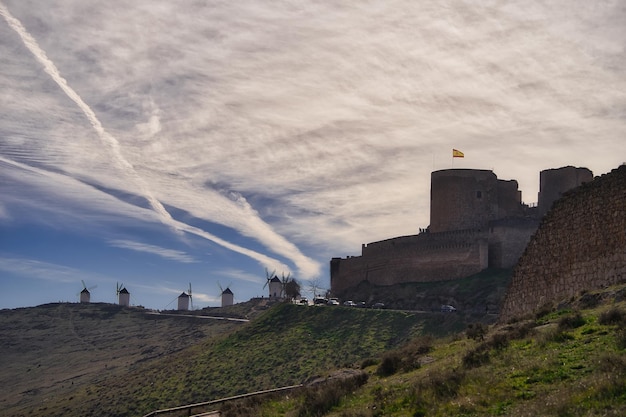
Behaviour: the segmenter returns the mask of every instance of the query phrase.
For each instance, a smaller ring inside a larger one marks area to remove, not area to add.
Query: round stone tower
[[[461,169],[449,169],[431,172],[430,232],[434,233],[470,229],[480,229],[486,227],[489,221],[497,218],[498,210],[498,180],[495,174],[489,170]]]
[[[579,186],[584,183],[593,181],[593,172],[586,168],[577,168],[572,166],[560,167],[562,168],[544,170],[540,172],[540,190],[538,196],[538,208],[540,217],[545,215],[555,201],[559,199],[562,195],[565,192]]]

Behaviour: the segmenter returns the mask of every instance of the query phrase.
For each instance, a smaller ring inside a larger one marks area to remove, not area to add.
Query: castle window
[[[481,199],[482,197],[482,191],[477,191],[476,193],[476,197],[477,199]]]

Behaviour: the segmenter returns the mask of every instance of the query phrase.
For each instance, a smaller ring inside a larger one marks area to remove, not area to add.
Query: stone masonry
[[[388,286],[411,282],[426,282],[452,280],[469,276],[488,268],[513,268],[540,222],[538,210],[523,203],[517,181],[499,179],[491,170],[461,169],[449,169],[431,172],[431,198],[430,225],[418,234],[393,238],[363,245],[361,255],[344,258],[333,258],[330,263],[331,293],[339,297],[348,296],[351,289],[364,282],[380,286]],[[592,180],[592,173],[586,168],[563,167],[541,173],[541,192],[539,196],[540,207],[548,207],[565,192],[583,182]]]
[[[511,284],[502,306],[500,321],[504,322],[529,314],[546,304],[568,299],[583,291],[595,289],[626,281],[626,164],[565,194],[552,205],[520,259],[514,271]]]

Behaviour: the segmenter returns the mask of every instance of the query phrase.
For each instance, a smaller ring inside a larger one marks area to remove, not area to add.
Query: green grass
[[[359,368],[362,362],[400,344],[421,333],[426,315],[392,311],[335,307],[321,307],[278,304],[224,337],[211,337],[189,348],[143,365],[139,363],[131,367],[121,378],[107,378],[76,390],[66,397],[56,398],[43,409],[29,409],[27,415],[95,416],[104,414],[120,416],[141,415],[157,409],[205,401],[260,390],[301,383],[316,376],[325,377],[337,368]]]
[[[415,369],[406,371],[397,366],[394,372],[379,373],[374,363],[368,370],[370,377],[369,382],[324,415],[333,416],[549,416],[561,417],[574,416],[621,416],[626,414],[626,357],[620,334],[626,325],[626,302],[610,299],[610,303],[583,310],[566,309],[547,312],[534,320],[501,326],[493,326],[484,339],[459,337],[436,341],[432,350],[424,354],[432,360]],[[473,352],[482,354],[484,360],[464,361]],[[406,346],[385,353],[386,357],[404,351],[406,356]],[[290,413],[278,413],[274,416],[289,416]]]
[[[625,287],[606,289],[603,294],[585,294],[586,301],[570,300],[559,309],[546,309],[533,318],[502,325],[486,326],[478,315],[407,312],[336,307],[320,307],[279,304],[258,313],[252,321],[219,331],[202,325],[198,319],[170,318],[155,324],[170,332],[185,322],[184,331],[197,337],[191,346],[182,348],[171,339],[154,348],[163,353],[158,357],[139,356],[115,371],[102,371],[98,377],[44,397],[18,391],[19,406],[3,407],[7,415],[52,416],[140,416],[156,409],[211,400],[233,395],[327,378],[341,369],[351,369],[345,378],[331,378],[327,384],[306,386],[297,391],[224,404],[224,416],[296,416],[370,417],[375,416],[596,416],[626,415],[626,357],[625,352],[626,302],[622,300]],[[140,322],[130,312],[95,306],[70,312],[65,308],[41,310],[42,318],[29,311],[28,320],[34,325],[22,337],[31,341],[45,333],[51,338],[54,332],[77,343],[46,350],[63,363],[95,357],[102,365],[102,352],[115,352],[124,363],[123,346],[136,354],[137,343],[151,334],[139,324],[154,326],[153,320]],[[7,329],[23,329],[25,319],[16,312],[0,316]],[[129,326],[139,332],[134,339],[121,337],[122,330]],[[112,337],[104,337],[95,328],[112,330]],[[30,394],[40,402],[23,402]],[[44,345],[32,348],[40,357]],[[12,352],[14,362],[19,363],[19,352]]]

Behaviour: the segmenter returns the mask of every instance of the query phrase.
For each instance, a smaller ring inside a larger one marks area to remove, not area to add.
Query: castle
[[[411,282],[424,282],[450,280],[466,277],[488,268],[510,268],[515,265],[538,227],[541,219],[557,199],[565,192],[582,184],[593,180],[593,173],[586,168],[567,167],[545,170],[540,173],[540,187],[537,206],[531,207],[523,203],[516,180],[500,180],[491,170],[461,169],[450,169],[431,172],[430,226],[415,235],[398,237],[362,245],[361,257],[333,258],[330,262],[331,294],[342,297],[365,280],[373,285],[386,286]]]

